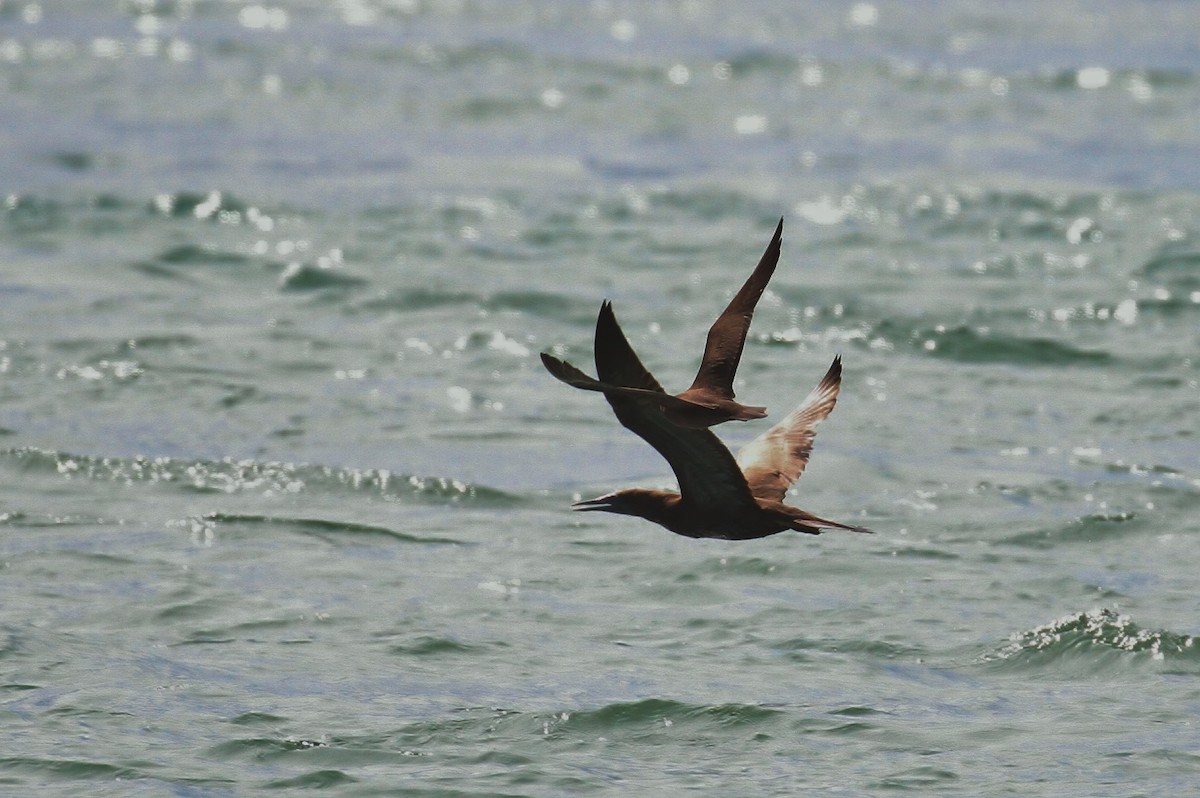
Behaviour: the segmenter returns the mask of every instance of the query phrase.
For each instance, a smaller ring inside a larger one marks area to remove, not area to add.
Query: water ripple
[[[1043,366],[1084,365],[1104,366],[1113,364],[1117,360],[1105,351],[1080,349],[1062,341],[1049,338],[1013,335],[962,325],[950,327],[940,325],[931,329],[915,328],[906,333],[902,324],[885,321],[874,328],[867,337],[873,341],[893,342],[901,340],[915,350],[923,352],[933,357],[971,363],[1005,363]]]
[[[359,469],[226,458],[218,461],[184,460],[168,457],[138,457],[126,458],[86,456],[34,448],[0,449],[0,463],[7,462],[26,472],[49,474],[55,473],[66,479],[85,479],[117,482],[131,485],[137,483],[177,486],[181,489],[200,493],[257,493],[265,496],[317,492],[340,493],[366,492],[394,501],[422,500],[437,503],[469,502],[504,508],[520,502],[518,497],[500,490],[447,477],[395,474],[385,469]]]

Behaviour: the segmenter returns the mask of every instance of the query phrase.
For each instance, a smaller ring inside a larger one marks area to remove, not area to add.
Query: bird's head
[[[674,509],[679,499],[678,494],[651,490],[631,489],[610,493],[593,499],[575,502],[572,506],[575,511],[601,511],[641,517],[663,525]]]

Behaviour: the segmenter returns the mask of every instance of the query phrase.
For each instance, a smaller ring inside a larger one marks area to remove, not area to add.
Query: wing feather
[[[690,390],[703,390],[727,399],[734,399],[732,384],[744,349],[744,345],[755,308],[776,268],[780,254],[783,222],[781,217],[772,239],[754,270],[710,328],[702,361]]]
[[[834,359],[821,381],[805,399],[781,421],[743,447],[737,454],[737,461],[754,496],[761,499],[782,501],[788,489],[803,473],[811,452],[818,424],[829,415],[835,406],[840,386],[841,361],[839,356]]]

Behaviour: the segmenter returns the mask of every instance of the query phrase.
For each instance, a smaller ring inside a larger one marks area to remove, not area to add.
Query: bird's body
[[[684,537],[746,540],[765,537],[789,530],[817,534],[830,527],[863,532],[869,531],[862,528],[821,519],[802,510],[777,501],[755,498],[756,510],[741,509],[738,513],[714,513],[711,508],[697,506],[678,493],[660,490],[628,489],[574,504],[575,510],[598,510],[641,517]]]
[[[817,424],[833,410],[840,385],[841,361],[836,357],[820,384],[784,419],[742,448],[736,459],[710,430],[683,427],[668,419],[659,403],[640,394],[607,390],[603,393],[621,424],[649,443],[668,461],[678,480],[680,492],[638,489],[624,490],[574,504],[577,510],[605,511],[642,517],[685,537],[742,540],[769,536],[789,529],[816,535],[829,528],[866,532],[863,528],[827,520],[782,502],[787,491],[806,466]],[[662,393],[662,388],[641,363],[622,332],[609,303],[603,303],[597,320],[595,347],[596,369],[603,383],[636,388],[645,393]]]
[[[676,395],[667,394],[660,387],[653,391],[604,379],[593,379],[572,365],[545,353],[541,355],[543,363],[553,376],[574,387],[613,395],[618,393],[657,404],[666,418],[676,425],[693,429],[702,429],[731,420],[751,420],[767,416],[765,407],[744,405],[736,401],[732,385],[754,310],[776,267],[780,255],[783,219],[781,219],[771,241],[754,270],[709,330],[701,364],[692,385],[685,391]]]

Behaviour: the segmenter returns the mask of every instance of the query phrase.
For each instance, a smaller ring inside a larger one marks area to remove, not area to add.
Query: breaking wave
[[[1190,672],[1200,672],[1200,649],[1194,636],[1167,631],[1142,628],[1129,617],[1106,607],[1069,615],[1030,630],[1013,635],[1005,646],[981,656],[981,662],[998,667],[1019,669],[1068,666],[1069,671],[1099,672],[1138,663],[1155,662]]]

